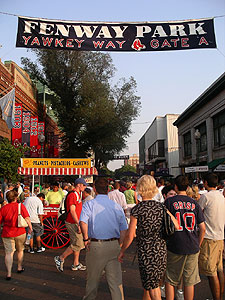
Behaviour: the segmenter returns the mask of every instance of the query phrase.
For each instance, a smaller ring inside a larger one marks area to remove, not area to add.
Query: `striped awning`
[[[89,168],[27,168],[19,167],[18,169],[18,173],[21,175],[79,175],[83,176],[94,175],[98,175],[98,173],[95,167]]]

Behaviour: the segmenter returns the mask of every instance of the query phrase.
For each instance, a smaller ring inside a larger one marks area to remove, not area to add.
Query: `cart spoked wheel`
[[[64,222],[60,221],[56,216],[52,216],[48,217],[45,217],[43,221],[44,225],[44,233],[41,237],[41,240],[42,244],[48,248],[56,249],[61,248],[65,246],[69,243],[70,240],[68,232]]]

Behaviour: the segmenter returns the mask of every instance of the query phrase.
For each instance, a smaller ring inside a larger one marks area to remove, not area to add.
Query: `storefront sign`
[[[67,159],[41,158],[21,158],[21,167],[26,168],[91,168],[91,160],[89,159],[82,159],[84,158],[76,159]]]
[[[185,173],[189,173],[202,172],[207,172],[208,170],[208,166],[197,166],[193,167],[185,167]]]
[[[214,170],[214,172],[225,172],[225,164],[220,164],[222,165],[218,165]]]
[[[89,175],[85,176],[82,176],[85,180],[87,184],[92,184],[93,182],[93,176],[87,176]]]

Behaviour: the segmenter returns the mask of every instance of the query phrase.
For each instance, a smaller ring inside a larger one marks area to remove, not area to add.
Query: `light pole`
[[[44,152],[43,150],[44,146],[43,148],[45,140],[45,135],[42,133],[41,133],[38,135],[38,139],[40,143],[41,147],[41,158],[43,158],[43,154]],[[40,182],[39,186],[42,185],[43,181],[42,179],[43,179],[41,175],[40,177]]]
[[[196,166],[200,165],[199,164],[199,160],[200,144],[201,134],[199,130],[197,128],[194,133],[194,137],[196,141]],[[198,173],[197,171],[197,179],[199,178]]]

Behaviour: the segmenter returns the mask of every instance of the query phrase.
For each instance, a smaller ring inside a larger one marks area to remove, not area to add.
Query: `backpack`
[[[65,222],[66,219],[68,215],[69,211],[67,211],[67,198],[69,194],[73,192],[74,191],[71,191],[67,193],[67,194],[62,200],[60,204],[59,210],[58,213],[58,220],[63,221],[61,222]]]

